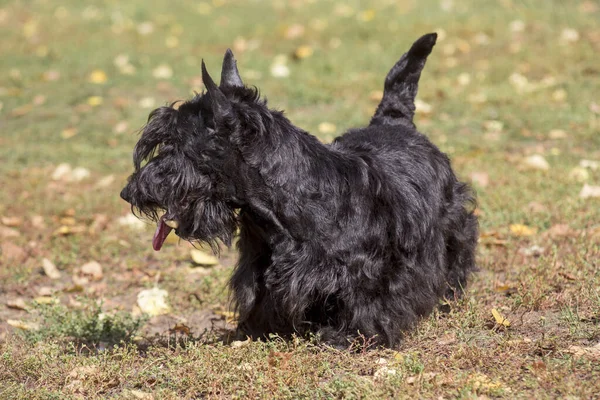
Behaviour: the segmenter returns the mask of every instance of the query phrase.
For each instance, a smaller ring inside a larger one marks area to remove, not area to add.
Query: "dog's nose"
[[[120,193],[120,197],[124,200],[129,203],[130,201],[128,187],[124,187]]]

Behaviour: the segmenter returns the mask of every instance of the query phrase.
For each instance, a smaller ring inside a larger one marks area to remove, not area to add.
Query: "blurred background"
[[[131,153],[150,110],[204,90],[199,68],[202,58],[217,81],[224,50],[233,49],[244,83],[257,86],[273,108],[283,109],[294,123],[328,142],[348,128],[367,124],[382,94],[383,81],[389,69],[420,35],[435,31],[439,39],[421,77],[415,124],[452,158],[455,169],[463,179],[472,182],[478,193],[481,230],[480,263],[482,270],[473,285],[477,305],[474,327],[492,318],[489,310],[492,306],[509,315],[518,309],[559,312],[570,298],[576,310],[597,310],[599,281],[597,260],[600,231],[600,4],[594,0],[388,0],[366,1],[269,0],[155,1],[5,0],[0,3],[0,226],[0,338],[16,330],[33,330],[43,324],[35,305],[50,304],[69,310],[83,309],[82,299],[101,300],[103,310],[118,310],[135,315],[154,315],[144,327],[150,333],[164,333],[181,322],[197,333],[214,323],[225,325],[231,319],[225,287],[236,252],[224,249],[220,261],[173,238],[159,254],[151,251],[152,226],[134,219],[118,194],[132,170]],[[168,293],[168,305],[146,312],[138,294],[156,286],[165,292],[151,292],[159,301]],[[589,336],[593,325],[581,328]]]

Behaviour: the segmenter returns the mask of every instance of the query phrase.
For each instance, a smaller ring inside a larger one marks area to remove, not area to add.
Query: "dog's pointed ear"
[[[244,85],[238,71],[236,61],[232,52],[230,49],[227,49],[223,60],[221,77],[220,88],[229,87],[243,87]]]
[[[207,92],[211,100],[213,115],[217,124],[221,123],[225,118],[231,115],[231,103],[215,83],[207,71],[204,61],[202,59],[202,79],[207,90]]]

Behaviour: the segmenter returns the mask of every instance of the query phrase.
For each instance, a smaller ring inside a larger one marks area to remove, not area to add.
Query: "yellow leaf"
[[[89,77],[89,81],[92,83],[97,84],[102,84],[106,82],[107,80],[107,76],[105,72],[101,70],[98,69],[93,71],[92,72]]]
[[[91,106],[98,106],[102,104],[103,102],[103,98],[99,96],[92,96],[87,99],[87,103]]]
[[[536,234],[537,232],[537,228],[526,226],[528,225],[518,224],[514,224],[510,225],[510,230],[513,235],[518,236],[531,236]]]
[[[35,298],[34,297],[34,301],[39,304],[42,305],[48,305],[58,303],[58,299],[48,296],[40,296]]]
[[[299,59],[303,59],[309,57],[314,53],[313,48],[307,45],[304,45],[297,48],[294,53],[294,56]]]
[[[76,128],[71,127],[64,129],[61,133],[61,137],[64,139],[68,139],[76,135],[77,135],[78,131]]]
[[[192,260],[195,264],[207,266],[213,266],[218,264],[220,262],[213,256],[208,254],[201,251],[197,249],[193,249],[191,250],[190,251],[190,255]]]
[[[21,320],[15,320],[10,319],[6,320],[7,324],[16,328],[24,330],[32,330],[39,329],[37,325],[33,323],[28,323]]]
[[[505,318],[499,311],[494,308],[493,310],[492,308],[492,314],[497,324],[502,325],[506,327],[509,327],[510,325],[510,321]]]

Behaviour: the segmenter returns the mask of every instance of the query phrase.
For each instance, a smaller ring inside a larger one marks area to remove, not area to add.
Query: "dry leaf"
[[[99,69],[95,69],[97,70],[92,71],[89,76],[89,82],[96,84],[102,84],[106,83],[107,79],[108,79],[106,73]]]
[[[532,256],[537,257],[541,256],[544,252],[545,250],[544,248],[537,245],[535,245],[528,247],[519,249],[519,253],[522,254],[526,256]]]
[[[91,261],[81,266],[81,273],[84,275],[89,276],[94,280],[101,280],[103,277],[103,271],[102,267],[99,263],[95,261]]]
[[[390,368],[386,366],[382,366],[374,372],[374,376],[373,374],[374,379],[381,380],[385,379],[389,377],[395,376],[397,373],[396,369]],[[408,378],[407,381],[408,383]]]
[[[470,174],[471,181],[475,183],[483,188],[487,187],[489,184],[489,174],[485,172],[474,172]]]
[[[523,164],[526,168],[540,170],[549,170],[550,166],[543,156],[538,154],[534,154],[525,158],[523,161]]]
[[[168,296],[168,292],[159,288],[155,287],[155,288],[144,290],[139,293],[137,297],[137,304],[141,311],[152,316],[156,316],[165,314],[169,312],[170,308],[166,301]]]
[[[15,229],[7,227],[1,226],[0,227],[0,237],[5,238],[12,237],[16,237],[20,236],[20,232]]]
[[[2,216],[1,219],[2,224],[9,227],[16,227],[21,225],[23,221],[24,220],[20,217],[14,216]]]
[[[157,79],[170,79],[173,75],[173,71],[172,69],[169,65],[163,64],[155,68],[152,73],[153,77]]]
[[[297,48],[294,53],[294,57],[298,59],[302,59],[307,58],[313,55],[314,51],[312,47],[307,45],[304,45]]]
[[[289,68],[286,64],[288,59],[284,56],[280,55],[275,58],[273,63],[270,68],[270,72],[273,77],[280,78],[285,78],[289,76],[290,72]]]
[[[335,133],[337,128],[335,124],[328,122],[321,122],[318,126],[318,131],[322,134],[330,134]]]
[[[6,304],[8,308],[19,310],[27,310],[27,306],[23,298],[14,298],[16,299],[11,299],[7,300]]]
[[[577,357],[588,357],[592,359],[600,359],[600,342],[594,346],[590,347],[570,346],[567,351],[567,352],[572,354]]]
[[[190,249],[190,255],[193,262],[198,265],[209,266],[213,266],[218,264],[219,262],[217,258],[211,255],[197,249]]]
[[[427,115],[432,113],[433,109],[432,105],[429,104],[422,100],[416,98],[415,103],[415,112],[416,114]]]
[[[305,29],[303,25],[299,24],[293,24],[287,28],[285,32],[284,37],[289,40],[298,38],[304,35]]]
[[[54,280],[59,279],[60,279],[61,275],[60,271],[57,268],[53,262],[46,258],[45,257],[42,261],[42,267],[44,271],[44,272],[49,278]]]
[[[536,234],[537,232],[537,228],[526,226],[528,225],[518,224],[514,224],[510,225],[510,230],[513,235],[518,236],[531,236]]]
[[[585,168],[593,170],[598,170],[600,167],[600,161],[588,160],[582,159],[584,160],[580,160],[579,166],[583,168]]]
[[[44,305],[58,304],[59,300],[53,297],[45,296],[37,296],[39,297],[35,297],[34,300],[37,304]]]
[[[583,199],[590,198],[596,198],[600,197],[600,186],[593,186],[586,184],[585,183],[582,189],[579,194],[579,197]]]
[[[63,130],[62,129],[61,136],[64,139],[68,139],[76,135],[77,135],[78,131],[77,128],[71,127]]]
[[[510,325],[510,321],[507,320],[498,310],[494,308],[491,312],[497,324],[507,327],[511,326]]]
[[[100,96],[89,96],[87,100],[87,104],[93,107],[99,106],[99,105],[103,104],[103,98]]]
[[[574,167],[569,173],[568,177],[572,180],[582,183],[590,179],[590,175],[587,169],[580,167]]]
[[[141,230],[145,229],[146,225],[145,223],[134,215],[132,214],[128,214],[125,216],[121,217],[117,219],[117,223],[121,226],[125,226],[133,230]]]
[[[5,322],[9,325],[16,328],[24,330],[37,330],[39,327],[36,323],[25,322],[21,320],[15,320],[9,319]]]
[[[15,260],[20,261],[24,260],[27,256],[27,252],[20,247],[11,242],[5,241],[0,242],[0,253],[1,259],[8,260]],[[4,229],[9,229],[11,228],[6,228],[0,227]]]
[[[238,340],[231,342],[230,346],[233,348],[240,348],[246,346],[251,343],[251,339],[249,338],[243,341]]]

